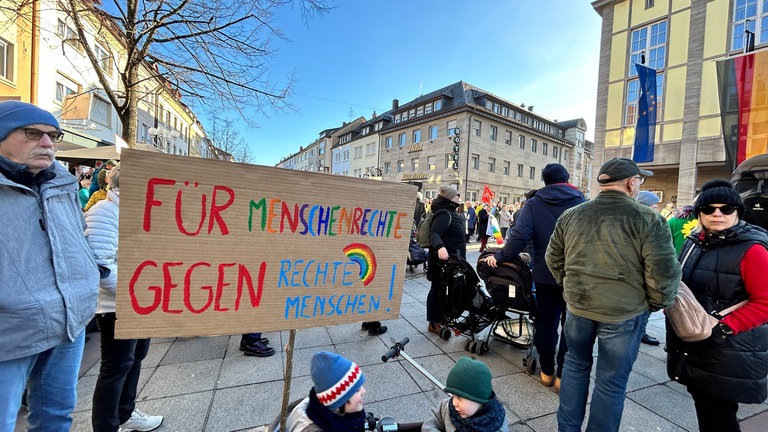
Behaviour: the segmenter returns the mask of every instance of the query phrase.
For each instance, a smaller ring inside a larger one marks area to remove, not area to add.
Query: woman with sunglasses
[[[682,279],[707,311],[721,311],[743,300],[748,300],[742,307],[724,316],[712,312],[719,321],[712,331],[712,336],[706,340],[690,343],[681,341],[667,323],[667,370],[670,378],[686,386],[694,401],[700,431],[716,431],[721,432],[740,431],[737,417],[738,403],[762,403],[768,395],[767,377],[768,373],[768,288],[763,274],[768,266],[768,232],[759,227],[744,222],[741,217],[745,210],[740,196],[727,180],[713,180],[704,184],[694,208],[699,224],[686,239],[679,258],[682,264]]]

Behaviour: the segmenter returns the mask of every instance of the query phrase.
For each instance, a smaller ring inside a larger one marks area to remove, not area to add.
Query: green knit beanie
[[[445,391],[451,394],[463,397],[481,404],[486,404],[491,400],[492,396],[491,372],[487,365],[481,361],[472,359],[468,357],[461,357],[450,371],[447,377]]]

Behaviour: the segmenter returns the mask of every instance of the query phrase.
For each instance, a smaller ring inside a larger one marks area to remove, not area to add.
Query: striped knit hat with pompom
[[[359,389],[364,384],[365,378],[359,366],[339,354],[321,351],[315,354],[311,361],[311,375],[318,400],[325,406],[331,410],[337,409],[346,403]]]

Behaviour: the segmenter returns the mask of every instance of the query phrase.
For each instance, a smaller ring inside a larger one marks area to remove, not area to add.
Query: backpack
[[[455,256],[451,256],[446,260],[439,260],[438,264],[441,268],[439,281],[440,291],[438,297],[441,311],[445,318],[452,320],[459,318],[463,312],[473,306],[478,289],[479,280],[475,272],[471,270],[471,265],[461,258]]]
[[[737,192],[741,195],[745,208],[743,219],[748,223],[768,229],[768,154],[760,154],[747,159],[738,166],[731,177],[731,182]]]
[[[432,246],[430,237],[432,220],[435,214],[442,211],[448,212],[450,219],[449,226],[452,221],[451,213],[444,209],[440,209],[435,212],[430,212],[423,216],[418,225],[416,231],[416,241],[419,246],[423,248],[429,248]]]

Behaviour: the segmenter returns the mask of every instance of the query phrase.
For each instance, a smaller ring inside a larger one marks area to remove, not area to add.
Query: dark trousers
[[[694,401],[699,429],[700,432],[738,432],[741,430],[737,419],[738,403],[731,401],[716,398],[706,394],[688,389]]]
[[[150,343],[149,339],[118,340],[114,338],[114,332],[116,318],[114,313],[98,314],[97,317],[101,331],[101,365],[93,396],[92,423],[94,432],[116,432],[119,426],[130,418],[135,406],[135,401],[142,360],[146,357]]]
[[[546,284],[536,283],[536,329],[534,337],[534,343],[539,355],[539,360],[542,372],[548,375],[556,374],[557,378],[561,376],[567,347],[564,335],[560,333],[558,346],[558,329],[565,319],[565,302],[563,296],[563,288],[556,284]],[[555,356],[556,358],[557,370],[555,370]]]

